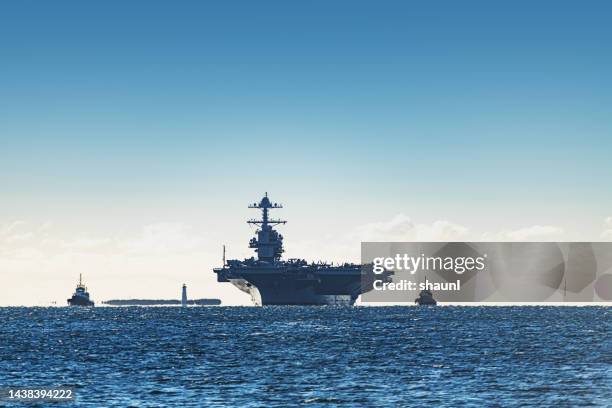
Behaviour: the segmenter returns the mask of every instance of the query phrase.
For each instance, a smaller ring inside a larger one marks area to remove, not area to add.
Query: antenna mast
[[[268,197],[267,193],[266,191],[265,195],[259,203],[254,203],[249,205],[248,208],[257,209],[262,209],[262,219],[260,220],[252,219],[247,221],[247,223],[257,225],[262,227],[279,225],[282,224],[286,224],[286,220],[274,219],[269,219],[269,209],[281,209],[284,207],[280,204],[271,202]]]
[[[262,210],[262,219],[251,219],[246,222],[249,224],[256,225],[260,228],[257,231],[257,237],[250,240],[249,247],[254,248],[258,255],[258,260],[266,262],[272,262],[280,260],[283,250],[282,242],[283,236],[273,229],[273,226],[286,224],[286,220],[274,219],[269,219],[269,211],[272,209],[279,209],[283,208],[281,204],[273,203],[269,200],[267,191],[259,203],[253,203],[247,207]]]

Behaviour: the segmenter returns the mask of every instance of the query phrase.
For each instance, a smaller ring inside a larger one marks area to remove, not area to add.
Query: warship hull
[[[229,279],[228,281],[241,290],[249,294],[254,305],[258,306],[275,305],[298,305],[321,306],[353,306],[359,294],[330,294],[322,293],[318,285],[301,282],[292,282],[260,279],[257,284],[251,283],[244,279]]]
[[[215,269],[219,282],[229,282],[242,291],[250,295],[254,305],[260,306],[273,305],[287,305],[352,306],[360,294],[372,289],[374,276],[368,272],[364,275],[360,265],[350,264],[346,266],[328,266],[311,265],[304,267],[292,268],[281,262],[277,266],[241,267],[228,267]]]
[[[94,302],[86,298],[78,296],[73,296],[73,297],[67,300],[68,305],[71,306],[90,306],[90,307],[94,306]]]

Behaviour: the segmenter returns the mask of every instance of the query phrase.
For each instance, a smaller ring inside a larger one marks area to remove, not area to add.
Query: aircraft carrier
[[[242,260],[225,260],[225,249],[224,252],[223,267],[214,269],[218,282],[229,282],[250,295],[255,305],[353,305],[360,294],[371,290],[375,275],[368,266],[363,267],[359,264],[347,263],[336,265],[320,262],[309,263],[302,259],[282,260],[283,248],[283,237],[273,227],[286,223],[286,221],[270,218],[270,210],[279,209],[283,206],[270,201],[266,193],[259,203],[250,204],[249,208],[261,210],[262,218],[249,220],[249,224],[257,226],[256,236],[250,240],[249,247],[254,249],[258,256]],[[388,275],[377,275],[376,279],[388,279]]]

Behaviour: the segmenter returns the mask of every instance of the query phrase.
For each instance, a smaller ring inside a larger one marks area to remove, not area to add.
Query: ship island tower
[[[286,224],[286,221],[278,219],[269,219],[269,209],[279,209],[283,208],[281,204],[273,203],[269,200],[267,192],[259,203],[254,203],[248,206],[250,209],[262,209],[262,219],[250,219],[246,223],[258,226],[257,237],[252,238],[249,243],[249,247],[255,250],[259,261],[272,263],[280,260],[283,252],[283,236],[273,229],[274,226]]]

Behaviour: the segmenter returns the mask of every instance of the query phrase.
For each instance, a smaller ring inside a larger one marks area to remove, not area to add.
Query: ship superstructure
[[[430,290],[426,289],[420,292],[418,297],[415,299],[414,303],[420,305],[433,306],[437,305],[437,301],[434,299],[433,294]]]
[[[282,260],[283,248],[283,237],[273,227],[285,224],[284,220],[270,218],[270,210],[281,209],[282,205],[271,202],[266,193],[259,203],[250,204],[249,208],[261,210],[261,219],[252,219],[247,222],[258,227],[255,237],[249,241],[249,246],[256,252],[257,256],[242,260],[224,260],[223,267],[214,269],[219,282],[230,282],[243,291],[250,294],[255,305],[353,305],[360,294],[372,289],[374,278],[372,274],[364,274],[360,264],[347,263],[335,265],[322,262],[310,263],[302,259]]]
[[[82,276],[80,273],[79,278],[79,282],[71,298],[67,299],[68,305],[73,306],[94,306],[94,302],[90,298],[89,291],[88,293],[86,286],[82,282]]]

